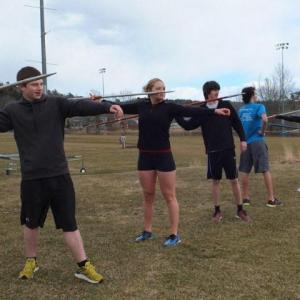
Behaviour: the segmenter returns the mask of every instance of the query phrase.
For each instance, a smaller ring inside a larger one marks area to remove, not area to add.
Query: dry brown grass
[[[268,142],[276,195],[284,200],[284,207],[272,209],[264,207],[265,192],[261,176],[251,176],[253,204],[248,210],[254,221],[252,225],[243,224],[234,218],[235,210],[229,185],[224,181],[222,185],[222,207],[225,217],[223,222],[216,226],[211,223],[210,218],[212,207],[209,185],[205,179],[205,167],[206,161],[201,140],[198,136],[179,136],[171,138],[178,169],[177,193],[181,208],[181,218],[180,231],[184,241],[179,247],[165,250],[162,246],[163,239],[168,233],[168,221],[166,207],[158,191],[154,222],[155,240],[141,244],[134,243],[134,236],[142,230],[142,214],[140,189],[135,171],[137,150],[133,149],[121,150],[117,136],[102,136],[66,135],[66,149],[68,154],[83,154],[88,174],[78,175],[80,163],[75,161],[70,164],[77,194],[77,210],[78,220],[88,254],[99,270],[104,274],[106,281],[101,285],[96,286],[77,281],[73,276],[75,266],[63,243],[61,233],[55,230],[50,214],[41,233],[39,256],[40,270],[32,281],[17,281],[17,275],[24,262],[22,236],[19,224],[19,185],[20,179],[18,175],[7,176],[2,172],[0,176],[0,258],[1,264],[0,299],[215,299],[300,299],[299,271],[300,261],[299,220],[300,194],[295,191],[300,186],[299,162],[295,161],[291,164],[281,164],[285,156],[284,147],[299,149],[299,138],[270,138]],[[16,150],[10,134],[0,136],[2,153]],[[1,161],[0,166],[2,171],[6,162]],[[130,141],[134,143],[135,137],[131,136]]]

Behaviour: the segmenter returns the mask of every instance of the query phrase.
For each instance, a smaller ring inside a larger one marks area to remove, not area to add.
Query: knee
[[[145,200],[149,201],[153,201],[155,196],[155,190],[145,190],[143,191]]]
[[[163,192],[163,194],[162,192],[163,196],[167,203],[171,203],[175,201],[177,201],[176,198],[176,194],[173,192]]]

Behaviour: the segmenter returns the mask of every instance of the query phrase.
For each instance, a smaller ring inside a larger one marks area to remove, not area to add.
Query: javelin
[[[286,112],[284,113],[274,114],[270,116],[267,117],[269,118],[273,118],[279,115],[286,115],[295,113],[300,111],[300,110],[296,110],[294,111]]]
[[[235,94],[221,97],[207,100],[192,100],[194,101],[190,104],[186,104],[188,105],[192,105],[206,103],[212,102],[225,99],[230,98],[236,97],[244,94],[246,93],[238,93],[240,94]]]
[[[148,95],[146,96],[153,95],[163,93],[171,93],[175,91],[161,91],[159,92],[144,92],[138,93],[124,94],[116,95],[102,96],[98,96],[92,95],[91,97],[87,98],[84,97],[68,98],[68,100],[94,100],[92,101],[98,100],[111,98],[126,97],[138,96],[143,95]]]
[[[138,114],[118,119],[114,119],[109,121],[102,122],[98,122],[94,124],[90,124],[84,127],[87,128],[95,126],[100,126],[114,123],[119,122],[126,121],[124,120],[134,119],[138,117]]]
[[[53,75],[57,73],[50,73],[48,74],[44,74],[32,77],[31,77],[18,81],[17,82],[4,85],[0,86],[0,90],[10,87],[11,87],[24,84],[41,79],[43,79],[45,78]]]
[[[94,124],[90,124],[85,127],[86,128],[94,126],[100,126],[108,124],[112,124],[112,123],[125,121],[131,119],[137,118],[140,115],[136,114],[131,116],[122,118],[120,119],[116,119],[108,121],[102,122],[98,122]],[[204,100],[191,103],[184,105],[187,106],[192,106],[198,104],[202,104],[211,102],[225,99],[242,95],[245,93],[240,93],[242,94],[237,94],[221,97],[208,100]]]

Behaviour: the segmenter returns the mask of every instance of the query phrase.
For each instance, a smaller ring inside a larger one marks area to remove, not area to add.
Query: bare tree
[[[278,64],[275,68],[271,78],[264,78],[263,82],[259,81],[258,94],[262,101],[272,101],[289,100],[289,96],[292,92],[294,88],[294,83],[292,75],[290,71],[286,68],[282,69],[282,65]]]
[[[265,78],[263,82],[259,81],[259,86],[257,90],[259,98],[264,101],[278,101],[280,96],[280,89],[276,84],[276,82],[274,82],[274,78]]]

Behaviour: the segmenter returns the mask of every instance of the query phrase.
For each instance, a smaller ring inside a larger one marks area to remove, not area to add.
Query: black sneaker
[[[243,201],[243,205],[246,206],[250,206],[251,204],[251,202],[249,198],[244,198]]]
[[[274,199],[273,201],[271,200],[268,201],[266,205],[267,207],[271,207],[273,208],[278,206],[282,206],[283,204],[281,201],[275,198]]]

